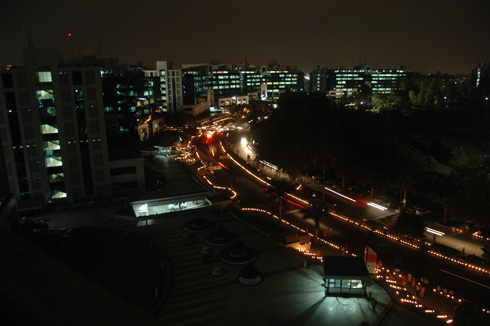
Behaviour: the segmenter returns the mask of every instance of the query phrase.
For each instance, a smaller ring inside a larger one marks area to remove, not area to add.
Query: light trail
[[[370,202],[366,204],[372,207],[376,208],[383,211],[386,211],[388,208],[377,204],[372,202]]]
[[[477,285],[484,287],[488,289],[490,289],[490,287],[475,281],[464,277],[448,271],[441,269],[438,270],[440,271],[449,274],[456,277],[460,278],[469,282],[471,282]]]
[[[389,239],[408,246],[414,249],[419,249],[421,248],[417,245],[409,242],[392,235],[385,233],[380,230],[374,230],[370,227],[359,222],[350,219],[344,216],[337,214],[333,212],[328,212],[333,216],[367,230],[372,231],[381,236],[383,236]],[[437,252],[429,250],[428,253],[461,265],[465,267],[479,271],[490,275],[490,271],[480,267],[459,261],[459,260],[445,256]],[[236,160],[229,154],[225,150],[222,143],[220,142],[221,147],[223,151],[227,156],[230,159],[247,173],[263,184],[267,186],[272,187],[272,185],[259,177],[247,169]],[[335,194],[356,203],[356,200],[346,196],[326,187],[325,186],[325,190],[329,191]],[[287,193],[287,195],[305,203],[310,206],[312,205],[308,201],[300,199],[300,198]],[[233,191],[235,194],[233,198],[237,196],[236,192]]]
[[[325,190],[329,191],[337,195],[349,200],[353,202],[356,202],[356,200],[342,194],[331,189],[327,187],[325,187]]]
[[[490,271],[485,269],[486,268],[482,268],[475,265],[469,264],[465,262],[460,261],[457,259],[446,256],[443,255],[437,252],[429,250],[428,253],[429,253],[438,257],[443,258],[452,262],[459,264],[463,266],[486,274],[490,274]]]
[[[445,234],[444,232],[436,230],[437,229],[433,229],[429,227],[426,227],[425,230],[430,233],[440,236],[444,236]]]

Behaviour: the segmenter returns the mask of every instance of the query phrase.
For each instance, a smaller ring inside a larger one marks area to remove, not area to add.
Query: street
[[[451,290],[459,297],[463,296],[483,307],[490,307],[490,299],[488,295],[490,288],[490,279],[489,275],[465,267],[427,253],[427,248],[415,249],[382,236],[376,236],[378,259],[382,261],[384,266],[395,268],[403,273],[426,278],[433,284],[437,284],[443,289]],[[265,190],[265,186],[228,159],[215,159],[226,155],[220,150],[220,146],[214,146],[213,149],[218,149],[214,156],[207,150],[200,150],[201,157],[206,161],[222,162],[227,168],[214,171],[213,180],[217,185],[229,187],[233,183],[233,188],[238,194],[237,199],[241,207],[253,207],[265,209],[278,215],[278,200]],[[355,225],[330,216],[320,217],[320,235],[323,235],[322,231],[326,229],[334,230],[327,240],[347,249],[353,253],[362,256],[367,242],[368,231]],[[380,214],[388,214],[371,207],[363,207],[352,205],[346,200],[327,192],[327,200],[335,204],[348,214],[357,214],[371,218],[379,218]],[[293,224],[308,228],[309,232],[314,232],[314,221],[310,219],[303,219],[304,211],[296,206],[289,204],[288,209],[283,209],[282,218]],[[301,198],[310,198],[314,193],[319,199],[323,195],[316,189],[305,187]],[[242,136],[238,131],[234,138],[235,150],[239,153]],[[247,160],[246,152],[242,150],[242,154]],[[264,168],[262,173],[267,174]]]

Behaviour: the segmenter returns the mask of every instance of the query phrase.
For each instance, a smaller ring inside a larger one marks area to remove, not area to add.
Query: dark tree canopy
[[[490,220],[485,198],[490,198],[489,180],[484,178],[490,171],[488,160],[483,160],[470,166],[465,165],[469,160],[463,148],[451,146],[449,142],[457,139],[476,142],[490,138],[490,113],[482,110],[468,111],[464,109],[432,110],[416,111],[408,115],[398,110],[388,110],[377,113],[363,110],[355,110],[340,108],[324,96],[301,93],[286,93],[281,98],[276,109],[260,122],[253,124],[252,131],[261,157],[283,168],[290,176],[295,177],[300,173],[309,173],[322,170],[333,178],[348,178],[352,184],[381,188],[400,198],[407,193],[431,200],[447,202],[450,198],[447,192],[441,191],[438,180],[454,175],[449,184],[459,183],[458,190],[459,200],[453,200],[453,212],[459,216],[477,221]]]

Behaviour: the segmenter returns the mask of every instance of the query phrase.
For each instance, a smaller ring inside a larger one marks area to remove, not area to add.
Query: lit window
[[[48,150],[59,150],[60,148],[60,144],[59,140],[50,140],[52,141],[47,141],[43,142],[43,148],[45,151]]]
[[[40,72],[36,72],[36,76],[38,84],[39,83],[51,83],[52,81],[52,76],[50,71],[38,71]]]
[[[46,157],[46,167],[51,167],[62,166],[63,164],[61,158],[62,157],[56,157],[52,156],[54,157]]]
[[[50,195],[47,195],[52,199],[56,199],[65,198],[67,197],[67,193],[61,191],[55,190],[51,192]]]
[[[41,133],[44,134],[56,134],[58,133],[58,129],[57,128],[50,125],[44,124],[42,125],[41,126]]]

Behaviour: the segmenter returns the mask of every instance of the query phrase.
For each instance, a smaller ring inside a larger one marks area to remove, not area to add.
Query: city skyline
[[[0,36],[1,47],[0,65],[22,64],[22,50],[26,45],[23,28],[27,27],[35,48],[51,47],[63,50],[65,58],[85,52],[101,53],[102,57],[113,57],[131,65],[141,61],[151,69],[158,60],[172,61],[177,68],[182,64],[207,63],[214,59],[224,63],[237,63],[245,57],[250,64],[265,65],[273,57],[280,64],[295,66],[306,72],[318,65],[354,67],[362,60],[374,68],[387,68],[393,65],[406,65],[416,72],[468,73],[482,61],[489,61],[490,43],[490,22],[484,17],[490,7],[490,3],[474,0],[463,3],[456,1],[395,1],[381,0],[371,3],[354,0],[347,4],[337,3],[328,4],[323,1],[311,1],[301,6],[291,1],[261,3],[255,0],[245,3],[232,3],[219,0],[208,3],[189,1],[184,3],[140,1],[137,7],[128,2],[123,3],[111,1],[98,4],[78,0],[67,3],[50,2],[42,4],[29,0],[7,3],[4,7],[6,14]],[[71,42],[67,33],[73,34]]]

